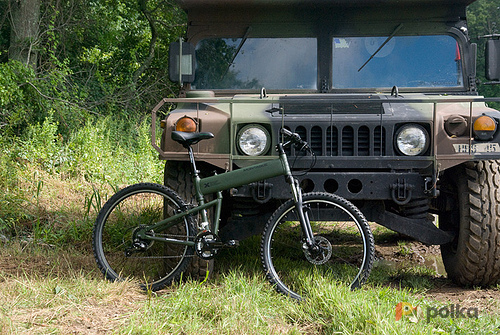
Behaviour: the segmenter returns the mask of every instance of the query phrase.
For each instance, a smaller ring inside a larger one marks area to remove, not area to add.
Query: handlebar
[[[299,134],[292,132],[285,128],[281,128],[280,133],[285,137],[286,141],[285,143],[281,143],[277,145],[277,149],[280,154],[285,154],[284,148],[290,145],[290,144],[294,144],[300,147],[299,151],[306,150],[312,157],[311,166],[303,172],[306,173],[311,170],[314,166],[316,162],[316,156],[315,154],[306,141],[302,140]],[[296,156],[295,159],[296,159],[300,156]]]
[[[283,134],[286,138],[288,142],[287,142],[283,144],[284,147],[291,143],[301,146],[303,148],[309,148],[308,144],[306,141],[302,140],[299,134],[295,133],[292,132],[284,128],[281,128],[281,134]]]

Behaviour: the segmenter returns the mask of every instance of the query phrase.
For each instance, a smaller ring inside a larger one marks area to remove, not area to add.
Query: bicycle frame
[[[151,240],[189,246],[193,246],[195,241],[188,241],[149,235],[148,231],[155,231],[159,232],[169,228],[181,219],[191,215],[195,215],[199,213],[201,216],[201,230],[205,229],[208,230],[208,219],[206,211],[207,209],[215,206],[215,212],[213,232],[218,234],[222,200],[222,191],[254,182],[273,177],[284,175],[288,182],[291,186],[294,199],[296,203],[301,202],[301,191],[294,181],[282,143],[278,145],[279,158],[277,159],[257,164],[244,168],[204,178],[200,178],[191,146],[188,149],[190,160],[193,170],[193,179],[195,187],[197,206],[190,208],[181,208],[180,212],[168,218],[141,229],[136,233],[136,237],[147,240]],[[209,194],[217,193],[217,198],[206,203],[203,196]],[[298,211],[303,214],[302,210]]]

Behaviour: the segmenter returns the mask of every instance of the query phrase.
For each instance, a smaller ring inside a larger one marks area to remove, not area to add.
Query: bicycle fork
[[[295,204],[295,207],[305,241],[305,247],[312,251],[317,251],[320,249],[315,242],[312,229],[309,218],[307,212],[304,211],[304,207],[302,197],[302,191],[299,185],[298,180],[293,177],[288,162],[286,154],[284,150],[284,145],[281,143],[277,145],[277,150],[279,154],[284,170],[284,174],[286,182],[290,185],[292,193],[292,197]]]
[[[301,227],[307,248],[311,250],[316,250],[318,247],[315,242],[311,225],[308,214],[304,209],[302,197],[302,191],[298,183],[298,179],[291,178],[290,183],[291,188],[296,211]]]

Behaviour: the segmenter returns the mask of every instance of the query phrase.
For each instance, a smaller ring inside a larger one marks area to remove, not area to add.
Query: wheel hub
[[[140,231],[145,227],[139,226],[134,229],[134,230],[132,234],[132,239],[130,247],[126,248],[125,251],[125,255],[126,257],[130,257],[133,253],[146,251],[147,250],[154,244],[154,240],[145,240],[138,237],[137,236],[138,231]],[[154,230],[153,232],[152,230],[145,233],[148,233],[146,234],[151,236],[155,236]],[[125,237],[122,241],[125,246],[126,244]]]
[[[321,265],[326,263],[331,258],[332,254],[332,247],[329,241],[325,237],[321,236],[314,236],[314,247],[309,247],[304,243],[304,253],[307,260],[311,263],[317,265]]]

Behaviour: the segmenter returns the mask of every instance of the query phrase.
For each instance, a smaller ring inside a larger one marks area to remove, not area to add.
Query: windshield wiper
[[[394,30],[391,34],[382,44],[370,57],[358,70],[358,72],[362,70],[375,56],[388,42],[392,39],[403,26],[403,25],[401,22]]]
[[[222,76],[221,79],[225,77],[230,68],[240,51],[247,39],[252,29],[250,25],[247,29],[240,42],[232,57],[231,61],[229,62],[227,67]]]

